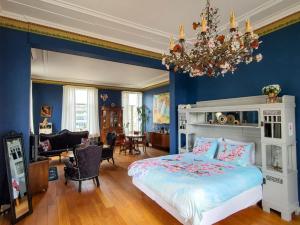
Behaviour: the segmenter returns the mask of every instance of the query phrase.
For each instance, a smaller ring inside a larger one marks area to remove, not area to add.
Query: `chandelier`
[[[172,69],[176,72],[188,73],[192,77],[202,76],[206,75],[210,77],[215,77],[226,74],[228,72],[234,73],[238,64],[243,63],[249,64],[254,61],[258,62],[262,60],[262,54],[254,54],[254,50],[258,49],[261,42],[259,40],[259,36],[253,33],[249,18],[245,24],[245,33],[241,33],[238,28],[234,13],[233,11],[230,16],[230,32],[225,35],[218,33],[219,16],[218,9],[211,6],[209,0],[208,0],[205,8],[200,15],[201,17],[201,22],[193,22],[193,28],[197,33],[196,40],[191,44],[185,40],[184,26],[180,25],[179,30],[179,41],[176,43],[171,35],[169,47],[170,53],[163,55],[162,64],[165,65],[168,70]]]

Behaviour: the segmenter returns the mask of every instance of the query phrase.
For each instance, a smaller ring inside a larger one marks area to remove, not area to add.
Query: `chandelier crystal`
[[[202,76],[206,75],[210,77],[215,77],[226,74],[228,72],[234,73],[238,64],[243,63],[249,64],[254,61],[258,62],[262,60],[262,54],[254,54],[254,50],[258,49],[261,42],[259,40],[259,36],[253,33],[249,18],[245,24],[245,33],[241,33],[238,28],[234,13],[233,11],[230,16],[230,32],[225,35],[218,33],[219,16],[218,9],[211,6],[209,0],[208,0],[205,8],[200,15],[201,17],[201,22],[193,22],[193,28],[197,33],[196,39],[191,48],[190,49],[185,39],[184,27],[180,24],[179,31],[179,41],[176,43],[171,35],[169,47],[170,53],[169,55],[163,54],[162,63],[168,70],[172,69],[176,72],[188,73],[192,77]]]

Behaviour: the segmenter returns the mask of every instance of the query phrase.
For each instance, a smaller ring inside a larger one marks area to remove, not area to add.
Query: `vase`
[[[277,94],[276,94],[272,92],[268,94],[267,103],[277,103]]]

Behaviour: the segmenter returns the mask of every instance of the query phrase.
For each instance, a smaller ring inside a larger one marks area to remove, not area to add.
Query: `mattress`
[[[185,224],[199,225],[200,224],[210,224],[223,218],[239,210],[254,204],[261,199],[261,193],[262,175],[259,169],[254,166],[239,166],[231,163],[204,157],[200,157],[192,153],[184,153],[186,154],[171,155],[137,161],[130,165],[128,173],[132,177],[135,184],[151,198],[157,202],[180,221]],[[253,196],[249,196],[245,194],[247,198],[240,204],[234,201],[233,205],[226,206],[234,197],[242,195],[241,200],[246,192],[250,190],[255,190]],[[213,214],[205,214],[214,209],[216,210],[221,207],[216,219],[211,219]],[[224,210],[228,207],[228,211]],[[220,206],[225,205],[225,207]]]
[[[202,219],[200,225],[210,225],[222,220],[231,215],[239,211],[254,205],[262,199],[262,186],[260,185],[247,190],[231,199],[224,202],[220,205],[214,208],[209,210],[202,213]],[[133,184],[150,198],[154,201],[174,217],[181,223],[185,225],[192,225],[190,223],[180,216],[179,212],[175,208],[170,205],[148,188],[144,185],[137,179],[133,178]]]

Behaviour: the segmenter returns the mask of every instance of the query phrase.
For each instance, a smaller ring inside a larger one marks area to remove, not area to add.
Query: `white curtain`
[[[100,135],[99,126],[99,120],[98,101],[98,89],[94,88],[87,88],[87,96],[88,96],[87,100],[88,108],[87,106],[88,116],[87,125],[89,132],[91,136],[97,137]]]
[[[63,86],[63,93],[62,112],[62,116],[61,129],[67,129],[71,131],[76,131],[76,124],[75,105],[75,93],[76,87],[70,86]]]
[[[142,93],[140,92],[133,92],[123,91],[122,93],[122,97],[123,117],[123,122],[125,133],[130,133],[134,131],[140,131],[140,122],[138,118],[137,108],[142,106]]]
[[[33,112],[33,96],[32,85],[32,81],[30,81],[30,130],[33,134],[35,133],[34,131],[34,127]]]
[[[91,137],[96,137],[100,135],[99,126],[98,100],[98,89],[94,88],[79,87],[69,86],[63,86],[63,98],[62,121],[62,126],[61,124],[62,129],[67,129],[71,131],[77,131],[80,129],[76,128],[76,91],[81,91],[81,94],[83,90],[86,94],[84,98],[81,96],[79,101],[86,104],[86,113],[87,117],[86,130],[88,130]]]

